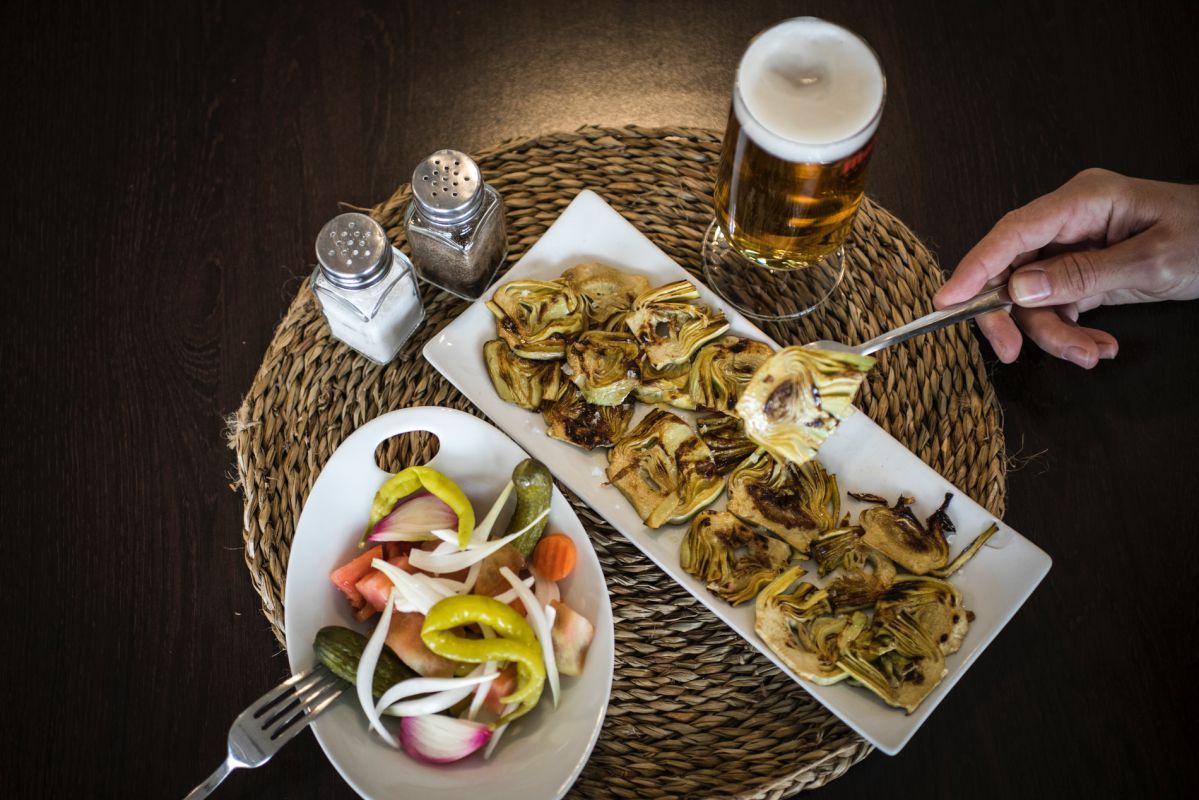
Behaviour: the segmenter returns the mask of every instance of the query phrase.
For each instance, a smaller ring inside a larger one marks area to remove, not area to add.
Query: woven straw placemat
[[[572,796],[632,798],[703,797],[777,798],[822,785],[865,757],[872,748],[657,569],[645,556],[568,492],[589,532],[605,571],[616,624],[615,676],[604,730]],[[283,591],[291,538],[309,490],[332,451],[357,427],[385,411],[416,405],[449,406],[482,415],[419,356],[424,343],[466,308],[465,302],[424,286],[427,321],[392,364],[379,368],[332,339],[305,280],[280,324],[251,388],[229,426],[243,496],[245,559],[267,617],[282,643]],[[711,184],[720,146],[720,132],[692,129],[588,128],[500,145],[476,154],[483,174],[505,196],[511,263],[520,258],[582,188],[595,190],[675,260],[698,275],[701,238],[712,217]],[[862,409],[921,458],[999,517],[1004,510],[1005,455],[996,402],[974,339],[962,325],[883,352],[858,401]],[[868,199],[860,210],[848,249],[847,278],[826,305],[799,322],[767,324],[765,332],[783,344],[817,340],[862,341],[931,310],[930,298],[942,275],[926,248],[895,218]],[[430,458],[435,442],[409,437],[385,445],[380,462],[392,470]],[[407,185],[371,211],[399,245],[406,246],[401,217],[409,195]]]

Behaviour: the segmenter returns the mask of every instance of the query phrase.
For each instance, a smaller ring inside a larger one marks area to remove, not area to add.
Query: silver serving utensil
[[[228,735],[228,755],[220,767],[202,783],[186,796],[185,800],[199,800],[208,796],[234,769],[258,767],[265,763],[301,730],[323,713],[342,693],[346,684],[321,663],[312,669],[292,676],[250,705],[234,722]]]
[[[935,331],[956,323],[968,320],[985,313],[1009,307],[1011,302],[1006,284],[985,291],[971,299],[934,312],[858,345],[851,345],[825,340],[813,342],[805,346],[814,348],[869,355],[892,345],[900,343],[919,335]]]

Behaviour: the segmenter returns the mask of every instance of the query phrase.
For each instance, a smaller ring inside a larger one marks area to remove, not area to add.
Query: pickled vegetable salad
[[[330,627],[320,630],[313,647],[320,661],[353,685],[370,727],[386,742],[427,763],[452,763],[482,748],[489,758],[508,724],[536,707],[548,683],[555,708],[560,700],[560,676],[580,676],[594,630],[592,623],[561,600],[558,582],[571,574],[576,562],[575,542],[563,533],[545,534],[552,495],[552,478],[543,464],[528,458],[515,467],[510,481],[478,525],[468,498],[450,478],[428,467],[410,467],[391,477],[379,489],[372,504],[370,522],[359,544],[365,552],[331,573],[331,581],[346,597],[360,622],[380,614],[370,638],[346,628]],[[506,531],[493,537],[493,529],[513,493],[516,505]],[[400,718],[398,739],[382,718],[387,716]]]

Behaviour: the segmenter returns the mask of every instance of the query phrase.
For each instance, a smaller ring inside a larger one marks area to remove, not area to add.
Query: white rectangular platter
[[[425,345],[424,357],[492,420],[667,573],[861,735],[885,753],[894,754],[900,750],[1032,592],[1050,568],[1051,560],[1041,549],[1005,525],[953,580],[976,617],[960,651],[947,658],[948,675],[912,715],[885,705],[866,690],[845,685],[821,686],[802,680],[784,666],[755,634],[753,602],[733,608],[680,568],[679,548],[686,526],[649,530],[620,492],[606,483],[606,450],[587,452],[546,436],[541,416],[501,401],[491,384],[481,355],[484,343],[496,337],[494,317],[480,300]],[[734,333],[779,346],[668,257],[598,195],[585,189],[501,281],[524,279],[552,280],[574,264],[597,261],[647,277],[654,286],[678,280],[691,280],[699,290],[703,302],[723,309]],[[921,519],[931,513],[949,491],[955,495],[949,511],[959,533],[951,541],[951,558],[994,520],[992,516],[861,413],[852,414],[822,446],[818,459],[837,477],[842,491],[874,492],[892,500],[901,493],[916,497],[915,511]],[[843,495],[843,510],[856,514],[861,505]],[[641,404],[632,425],[649,410]],[[723,497],[711,507],[723,508]]]

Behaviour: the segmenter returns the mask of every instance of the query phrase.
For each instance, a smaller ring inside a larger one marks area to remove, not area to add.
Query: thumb
[[[1009,281],[1009,293],[1016,304],[1027,307],[1055,306],[1080,301],[1090,297],[1121,289],[1150,290],[1156,272],[1153,268],[1154,252],[1149,236],[1142,234],[1101,249],[1070,251],[1028,264],[1014,271]]]

